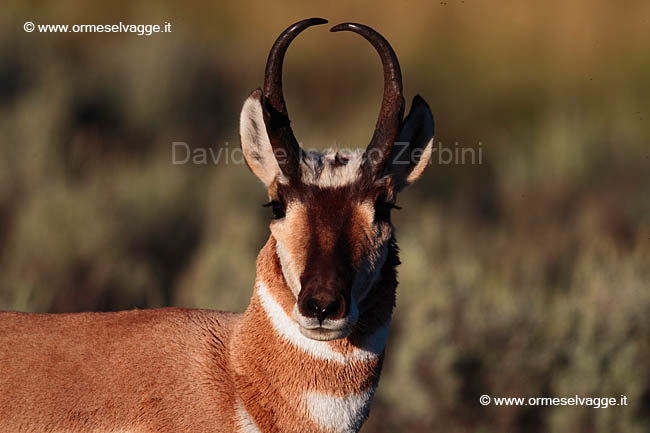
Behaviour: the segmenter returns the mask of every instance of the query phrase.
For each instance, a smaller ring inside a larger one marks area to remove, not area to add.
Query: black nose
[[[343,302],[337,297],[321,296],[311,296],[304,299],[303,304],[303,312],[310,317],[316,317],[322,325],[324,319],[330,317],[335,317],[340,315],[343,306]]]

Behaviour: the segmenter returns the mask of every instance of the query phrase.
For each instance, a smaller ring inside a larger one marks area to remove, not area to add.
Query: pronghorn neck
[[[379,378],[387,332],[394,303],[396,286],[395,267],[399,262],[395,245],[391,242],[390,252],[381,275],[360,307],[360,315],[356,330],[349,337],[331,341],[316,341],[303,336],[291,318],[291,310],[296,300],[283,277],[273,236],[258,255],[255,293],[233,340],[232,356],[240,402],[239,417],[242,425],[254,423],[260,431],[305,432],[357,432],[366,417],[369,403]]]

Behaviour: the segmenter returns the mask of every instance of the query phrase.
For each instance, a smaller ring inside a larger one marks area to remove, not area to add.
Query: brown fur
[[[237,432],[236,404],[239,399],[262,432],[321,432],[300,406],[301,391],[312,389],[339,396],[376,386],[381,368],[381,357],[369,361],[353,360],[343,365],[311,358],[276,335],[255,294],[246,312],[242,314],[172,308],[105,313],[42,315],[0,312],[0,430],[10,432],[194,432]],[[334,351],[347,355],[362,343],[364,339],[389,319],[394,301],[395,277],[393,268],[397,261],[396,255],[386,266],[385,275],[370,296],[377,304],[361,316],[356,330],[349,338],[328,342]],[[258,256],[258,278],[263,278],[276,299],[288,314],[295,301],[281,274],[272,236]]]
[[[232,416],[234,404],[233,380],[229,373],[227,350],[233,327],[242,318],[236,314],[171,308],[158,310],[136,310],[124,312],[45,315],[2,313],[0,319],[0,430],[4,432],[158,432],[187,431],[200,432],[233,432]]]

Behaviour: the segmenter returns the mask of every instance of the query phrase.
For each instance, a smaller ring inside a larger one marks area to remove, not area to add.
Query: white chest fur
[[[368,414],[370,402],[375,390],[374,387],[357,394],[352,394],[342,397],[331,396],[316,392],[305,392],[304,399],[309,415],[313,421],[323,428],[323,430],[334,433],[354,433],[358,432]]]

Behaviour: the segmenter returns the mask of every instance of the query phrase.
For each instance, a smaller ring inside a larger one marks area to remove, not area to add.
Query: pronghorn
[[[277,38],[268,57],[263,89],[254,90],[243,104],[240,123],[241,145],[248,167],[266,186],[273,214],[269,239],[258,255],[254,293],[244,314],[175,308],[99,313],[40,315],[8,312],[0,314],[0,432],[131,432],[266,432],[358,432],[368,415],[370,401],[378,383],[397,285],[396,268],[399,262],[390,216],[398,192],[421,176],[431,156],[434,120],[425,101],[417,95],[405,120],[400,67],[390,44],[374,30],[361,24],[342,23],[330,31],[352,31],[366,38],[380,54],[384,73],[384,93],[378,121],[370,143],[365,152],[306,152],[300,147],[291,130],[282,92],[282,63],[289,44],[305,28],[327,22],[314,17],[291,25]]]

